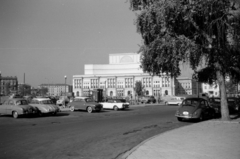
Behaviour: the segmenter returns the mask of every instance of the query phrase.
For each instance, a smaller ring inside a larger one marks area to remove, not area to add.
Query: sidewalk
[[[240,118],[234,120],[230,121],[211,120],[194,124],[169,131],[156,136],[149,139],[145,141],[120,157],[123,159],[240,159]]]

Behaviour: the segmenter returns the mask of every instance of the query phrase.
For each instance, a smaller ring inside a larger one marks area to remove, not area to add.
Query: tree
[[[144,91],[143,93],[144,86],[143,86],[141,81],[136,81],[135,86],[135,91],[138,96],[139,96],[143,95]]]
[[[172,77],[176,77],[180,75],[181,71],[179,67],[179,62],[188,63],[195,72],[194,77],[200,81],[210,83],[215,82],[219,83],[221,95],[221,111],[223,120],[230,120],[226,96],[225,79],[226,75],[239,81],[240,79],[240,9],[239,2],[235,0],[130,0],[130,9],[137,12],[137,18],[135,23],[137,27],[137,32],[141,34],[143,39],[143,43],[140,47],[141,57],[141,66],[145,72],[152,74],[161,76],[162,72]],[[202,69],[199,70],[200,65]]]

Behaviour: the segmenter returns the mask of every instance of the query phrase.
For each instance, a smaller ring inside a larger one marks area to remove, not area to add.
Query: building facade
[[[0,75],[0,94],[3,95],[8,95],[12,93],[17,93],[18,89],[18,80],[16,76],[15,77],[9,76],[11,77],[4,77]]]
[[[220,92],[219,85],[217,84],[212,84],[212,85],[205,83],[202,84],[203,93],[205,93],[210,97],[219,97],[220,96]]]
[[[66,91],[66,95],[71,95],[72,93],[72,86],[67,84],[42,84],[38,87],[40,88],[44,88],[43,87],[48,89],[47,95],[48,94],[50,96],[61,96],[65,95],[65,91]]]
[[[109,64],[86,64],[84,67],[84,75],[73,75],[73,92],[75,96],[88,96],[92,90],[99,88],[103,90],[103,94],[106,96],[118,96],[123,97],[130,96],[134,98],[135,94],[134,88],[136,81],[141,81],[144,88],[145,95],[161,96],[168,95],[176,95],[175,83],[179,80],[170,77],[163,74],[161,77],[157,76],[152,76],[147,73],[144,73],[140,66],[140,54],[134,53],[121,53],[117,54],[109,54]],[[190,79],[190,88],[195,90],[194,91],[186,91],[190,93],[188,94],[196,93],[196,82]]]
[[[175,95],[178,96],[195,95],[199,94],[203,92],[202,87],[202,83],[198,82],[195,80],[191,78],[187,77],[180,77],[176,79],[175,80]]]

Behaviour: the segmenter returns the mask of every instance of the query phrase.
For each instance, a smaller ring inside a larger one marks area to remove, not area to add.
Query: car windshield
[[[218,103],[222,102],[221,101],[221,99],[220,98],[217,98],[213,99],[213,102]]]
[[[197,99],[185,99],[182,104],[182,106],[194,106],[194,107],[198,106],[199,102],[199,100]]]
[[[27,105],[29,103],[25,100],[18,100],[17,102],[16,100],[16,105]]]
[[[125,103],[127,101],[124,99],[116,99],[115,101],[118,103]]]
[[[39,102],[42,104],[53,104],[51,100],[43,100]]]
[[[227,98],[228,103],[234,103],[236,101],[233,99],[229,98],[228,100]]]
[[[88,102],[94,102],[94,100],[90,98],[86,98],[85,101]]]

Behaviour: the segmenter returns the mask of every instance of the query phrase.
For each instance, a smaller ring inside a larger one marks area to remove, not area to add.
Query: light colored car
[[[101,111],[103,107],[102,104],[95,102],[92,98],[86,97],[77,97],[79,98],[74,98],[73,101],[68,104],[68,108],[69,107],[71,111],[80,110],[85,110],[89,113],[92,113],[94,111],[100,112]]]
[[[60,96],[56,103],[58,106],[67,105],[69,102],[70,101],[68,97],[66,96]]]
[[[20,114],[21,115],[33,115],[37,113],[37,109],[36,109],[33,107],[29,105],[28,104],[27,100],[20,98],[11,98],[13,99],[9,99],[5,101],[1,106],[0,104],[0,114],[11,115],[15,118],[18,118]]]
[[[111,109],[116,110],[116,111],[120,109],[125,110],[123,109],[129,108],[129,103],[125,102],[127,101],[123,99],[109,99],[105,102],[101,102],[102,106],[103,104],[103,109]]]
[[[38,108],[39,110],[39,115],[46,114],[52,114],[54,115],[61,110],[59,108],[57,105],[53,104],[52,100],[48,98],[33,98],[29,104],[30,105]]]
[[[165,100],[165,104],[168,105],[180,105],[182,102],[183,101],[179,98],[175,97],[171,97],[171,98]]]

